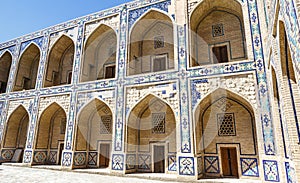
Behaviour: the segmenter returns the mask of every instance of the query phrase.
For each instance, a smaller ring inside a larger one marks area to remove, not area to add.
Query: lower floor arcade
[[[218,89],[203,98],[196,106],[190,119],[193,120],[194,157],[197,167],[199,178],[212,177],[242,178],[245,171],[244,165],[251,167],[247,170],[250,176],[258,175],[259,169],[258,160],[259,162],[255,110],[249,102],[239,95],[224,89]],[[148,94],[137,102],[131,109],[126,110],[125,136],[124,145],[125,143],[126,168],[125,173],[154,173],[177,174],[178,168],[178,154],[180,154],[180,115],[169,102],[154,94]],[[77,114],[73,144],[74,144],[72,168],[77,169],[104,168],[112,169],[113,131],[115,123],[113,110],[106,102],[98,98],[94,98],[82,106]],[[38,119],[36,124],[33,160],[31,165],[61,165],[67,128],[67,112],[60,104],[53,102],[47,106],[44,110],[39,112]],[[30,116],[25,108],[21,104],[12,112],[8,118],[3,140],[1,146],[1,162],[22,162],[30,120]]]

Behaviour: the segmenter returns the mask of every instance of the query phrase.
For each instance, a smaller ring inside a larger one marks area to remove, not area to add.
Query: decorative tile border
[[[112,159],[112,170],[120,171],[124,170],[124,155],[122,154],[117,155],[119,154],[113,154]]]
[[[75,152],[74,155],[74,166],[82,166],[86,165],[87,161],[86,158],[86,152]]]
[[[177,171],[177,159],[176,155],[169,155],[168,158],[168,171]]]
[[[260,26],[258,11],[257,2],[256,0],[248,0],[249,19],[251,28],[252,42],[253,51],[256,68],[257,80],[257,86],[259,87],[258,92],[259,101],[261,110],[260,111],[261,121],[263,132],[264,145],[265,155],[275,155],[276,153],[275,141],[274,137],[273,124],[270,104],[269,97],[268,87],[266,73],[266,69],[262,44],[262,40]]]
[[[194,176],[195,174],[194,158],[192,157],[179,157],[179,174],[181,175]]]
[[[151,155],[145,154],[139,154],[138,157],[138,169],[144,170],[148,170],[151,171]]]
[[[205,172],[207,173],[218,174],[220,173],[219,162],[219,158],[216,156],[205,156],[204,159]]]
[[[263,160],[264,175],[265,181],[280,182],[279,176],[278,167],[277,161],[265,160]]]
[[[136,168],[136,154],[127,154],[126,157],[126,170],[131,170]]]
[[[158,9],[163,11],[168,12],[168,6],[172,5],[171,4],[171,0],[167,0],[162,2],[161,2],[147,6],[140,8],[132,10],[129,11],[128,20],[128,30],[130,30],[132,26],[138,18],[140,18],[144,13],[150,9],[155,8],[153,9]]]
[[[241,158],[240,161],[241,162],[242,174],[244,176],[248,176],[259,177],[259,172],[257,159],[255,158]]]

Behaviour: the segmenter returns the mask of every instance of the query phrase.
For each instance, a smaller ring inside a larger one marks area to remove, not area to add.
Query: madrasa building
[[[208,178],[232,178],[273,182],[285,182],[290,183],[300,181],[300,24],[299,20],[300,0],[138,0],[59,24],[0,44],[0,162],[20,163],[25,166],[34,166],[38,165],[59,166],[64,170],[81,169],[108,169],[111,174],[158,173],[162,176],[173,173],[179,180],[194,180]]]

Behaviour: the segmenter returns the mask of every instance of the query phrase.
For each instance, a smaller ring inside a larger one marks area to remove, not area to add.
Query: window
[[[152,113],[152,133],[157,134],[161,134],[165,133],[165,113]]]
[[[0,93],[5,93],[6,91],[7,83],[5,82],[0,82]]]
[[[216,46],[212,48],[212,50],[213,56],[212,54],[213,59],[213,63],[225,63],[229,61],[228,58],[227,46],[226,45],[224,46]]]
[[[115,78],[115,65],[108,65],[110,66],[105,66],[105,77],[104,78],[106,79],[111,78]]]
[[[28,78],[23,77],[23,89],[27,90],[31,89],[31,82],[29,81],[32,81]]]
[[[223,24],[215,24],[217,25],[212,25],[212,33],[213,37],[217,37],[225,35],[224,34]]]
[[[235,124],[235,120],[234,113],[221,113],[217,114],[218,131],[218,135],[221,136],[234,136],[236,135]]]
[[[167,55],[165,54],[166,55],[162,55],[154,56],[152,58],[152,72],[154,72],[163,71],[167,69]]]
[[[112,120],[112,116],[110,115],[104,115],[106,116],[101,116],[100,129],[100,134],[111,134],[112,132],[112,128],[111,124]]]
[[[161,48],[165,47],[164,46],[164,37],[162,36],[157,36],[159,37],[155,37],[154,40],[154,49]]]

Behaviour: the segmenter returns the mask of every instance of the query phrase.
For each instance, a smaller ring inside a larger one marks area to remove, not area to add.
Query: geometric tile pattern
[[[179,174],[182,175],[194,176],[195,175],[194,158],[192,157],[179,157]]]
[[[263,160],[263,164],[264,172],[265,181],[280,182],[279,176],[278,167],[277,161],[265,160]]]
[[[88,161],[88,167],[96,167],[97,166],[97,162],[98,154],[97,152],[89,152]]]
[[[146,170],[150,170],[151,166],[151,157],[152,156],[148,155],[139,154],[138,157],[138,169]]]
[[[35,152],[34,153],[34,160],[33,158],[34,163],[44,164],[46,161],[47,155],[47,151],[37,151]]]
[[[137,19],[142,16],[145,12],[152,8],[159,9],[163,11],[168,12],[168,6],[171,5],[171,0],[167,0],[167,1],[162,2],[151,5],[141,8],[135,9],[130,11],[128,17],[129,22],[128,25],[128,30],[130,30],[130,29]]]
[[[86,164],[86,152],[75,152],[74,155],[74,165],[77,166],[81,166]]]
[[[181,138],[180,136],[181,146],[181,152],[184,153],[190,153],[192,152],[191,145],[191,137],[190,128],[191,126],[189,116],[189,102],[188,98],[190,98],[188,93],[189,87],[187,78],[188,74],[185,70],[187,66],[187,59],[186,48],[187,50],[186,41],[186,26],[182,27],[183,26],[178,26],[177,30],[178,32],[178,56],[180,73],[178,73],[179,80],[180,100],[180,113],[181,117],[180,122],[180,130]],[[179,166],[182,167],[181,163]]]
[[[176,155],[169,155],[168,158],[168,170],[171,171],[177,171],[177,168]]]
[[[242,174],[244,176],[248,176],[259,177],[258,163],[256,158],[241,158],[241,162]]]
[[[32,159],[32,151],[28,150],[26,150],[23,157],[23,162],[26,163],[30,163]]]
[[[112,159],[112,170],[123,170],[124,168],[124,155],[122,154],[118,155],[120,154],[113,154]]]
[[[255,64],[256,66],[257,86],[259,86],[258,90],[259,102],[262,110],[260,110],[260,115],[263,132],[264,145],[265,155],[275,155],[275,148],[273,124],[271,116],[270,105],[267,81],[265,67],[265,62],[263,53],[262,40],[261,32],[259,22],[259,18],[257,4],[257,0],[248,0],[249,19],[250,21],[252,40],[252,44]]]
[[[6,150],[2,150],[1,154],[1,158],[2,160],[6,160],[10,161],[13,157],[14,153],[15,150],[9,149],[4,149]]]
[[[285,166],[286,172],[287,183],[296,183],[297,181],[296,172],[295,174],[295,169],[291,167],[289,162],[285,162]]]
[[[63,160],[62,165],[66,167],[72,166],[71,165],[72,160],[71,162],[72,159],[72,153],[68,152],[64,152],[63,155]]]
[[[57,158],[57,151],[50,151],[49,158],[49,163],[54,164],[56,164]]]
[[[220,173],[219,165],[219,161],[218,156],[205,156],[204,158],[205,172],[208,173],[216,173],[214,174]]]
[[[127,170],[135,169],[136,165],[135,167],[136,163],[136,155],[134,154],[127,154],[126,157],[126,170]]]

